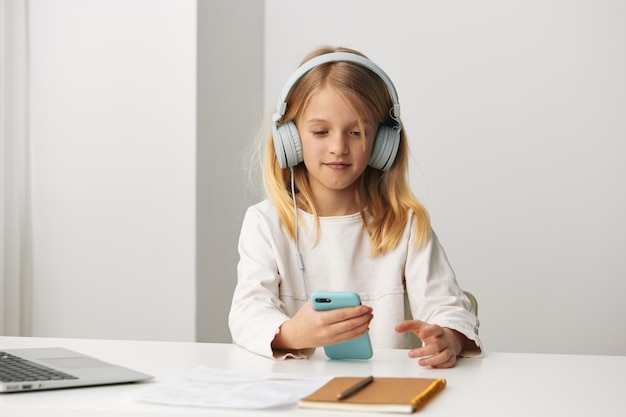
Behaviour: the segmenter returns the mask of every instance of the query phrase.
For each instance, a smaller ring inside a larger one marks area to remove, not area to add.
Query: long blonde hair
[[[361,208],[361,214],[370,238],[372,255],[383,254],[395,248],[400,240],[409,219],[409,211],[413,212],[416,218],[415,245],[422,248],[430,239],[431,233],[430,219],[426,210],[413,194],[408,184],[408,146],[405,130],[402,128],[399,147],[394,163],[388,171],[382,171],[368,166],[360,177],[355,197]],[[291,120],[296,121],[303,111],[311,97],[324,86],[336,87],[342,95],[356,98],[349,101],[359,118],[365,115],[381,124],[396,125],[389,113],[392,103],[386,84],[376,74],[359,65],[346,62],[333,62],[317,66],[302,77],[292,89],[287,98],[287,111],[280,122]],[[296,233],[295,216],[291,191],[291,173],[289,169],[281,169],[274,149],[273,138],[270,133],[263,168],[263,181],[267,194],[277,209],[282,223],[293,239]],[[319,232],[319,217],[312,196],[304,163],[300,163],[293,168],[295,187],[299,193],[298,202],[301,208],[313,215],[316,223],[316,231]],[[319,55],[334,52],[348,52],[364,56],[361,52],[347,48],[320,47],[304,58],[303,63]]]

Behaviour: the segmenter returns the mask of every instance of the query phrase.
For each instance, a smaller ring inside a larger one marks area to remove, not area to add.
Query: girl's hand
[[[437,325],[433,325],[417,320],[405,320],[396,326],[395,331],[400,332],[412,331],[423,341],[423,346],[419,348],[414,349],[409,352],[409,357],[416,358],[422,358],[417,362],[422,366],[429,366],[435,368],[449,368],[455,365],[457,357],[460,353],[466,340],[465,336],[454,330]]]
[[[371,308],[363,305],[343,308],[327,311],[315,311],[309,299],[294,317],[282,324],[278,333],[271,344],[273,349],[301,349],[325,346],[349,340],[365,334],[369,328],[369,324],[373,317]]]

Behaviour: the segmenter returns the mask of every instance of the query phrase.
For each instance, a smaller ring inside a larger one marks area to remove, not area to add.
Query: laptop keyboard
[[[77,377],[49,368],[5,352],[0,352],[0,381],[5,382],[18,382],[41,381],[77,379]]]

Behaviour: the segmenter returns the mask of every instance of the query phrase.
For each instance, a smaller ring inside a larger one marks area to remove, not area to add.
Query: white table
[[[449,383],[442,393],[417,414],[421,416],[590,416],[623,416],[626,411],[626,356],[597,356],[503,353],[487,352],[483,359],[461,359],[455,368],[443,370],[422,368],[402,350],[375,350],[372,360],[360,362],[329,361],[320,349],[311,360],[275,361],[252,354],[234,345],[191,343],[35,338],[0,337],[0,348],[61,346],[157,376],[153,382],[121,385],[0,395],[0,416],[5,417],[139,416],[275,416],[279,415],[318,416],[351,416],[359,413],[309,410],[292,407],[268,410],[228,410],[163,406],[141,403],[133,400],[133,393],[147,384],[174,379],[201,364],[216,368],[250,371],[299,373],[320,375],[445,377]]]

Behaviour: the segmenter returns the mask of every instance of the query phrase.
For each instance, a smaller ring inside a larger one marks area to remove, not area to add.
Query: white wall
[[[32,333],[36,336],[185,340],[195,340],[195,279],[196,1],[120,0],[93,1],[77,0],[33,0],[29,1],[30,55],[30,134],[32,158],[33,300]]]
[[[626,150],[626,3],[619,1],[499,1],[495,0],[434,2],[355,0],[266,0],[265,105],[272,110],[284,82],[307,52],[321,44],[347,45],[362,50],[388,72],[399,91],[403,117],[414,156],[411,179],[415,194],[429,207],[434,227],[447,251],[461,284],[478,296],[482,338],[487,350],[502,351],[626,354],[626,268],[622,253],[626,247],[626,168],[623,160]]]
[[[245,169],[241,157],[247,132],[253,133],[259,99],[270,115],[284,81],[307,52],[321,43],[342,44],[359,48],[386,69],[398,88],[414,157],[411,178],[415,192],[426,204],[462,285],[477,294],[486,350],[626,354],[625,266],[619,259],[625,244],[625,168],[618,161],[625,151],[626,69],[626,4],[616,1],[529,1],[435,2],[352,0],[265,0],[265,14],[247,0],[217,3],[218,23],[237,15],[235,24],[195,31],[217,15],[204,15],[210,2],[150,0],[30,0],[32,190],[33,214],[33,331],[34,335],[184,340],[223,341],[236,260],[232,255],[239,218],[246,204],[237,170]],[[211,51],[196,51],[197,44],[215,48],[215,59],[227,57],[229,62],[211,66]],[[210,80],[216,70],[221,83]],[[208,73],[196,74],[197,65]]]

